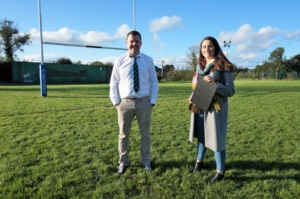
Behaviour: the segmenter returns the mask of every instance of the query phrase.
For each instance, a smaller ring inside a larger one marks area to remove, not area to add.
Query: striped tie
[[[139,73],[138,66],[136,62],[136,58],[138,57],[134,57],[132,56],[134,59],[133,69],[134,75],[134,88],[135,92],[138,92],[140,90],[139,79]]]

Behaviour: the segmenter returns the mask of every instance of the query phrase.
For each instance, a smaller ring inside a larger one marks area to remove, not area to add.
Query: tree
[[[271,62],[275,62],[278,61],[282,62],[284,57],[283,56],[285,50],[283,50],[285,49],[281,47],[277,47],[274,51],[271,52],[269,58],[267,59]]]
[[[286,65],[285,67],[286,60],[284,56],[283,57],[284,52],[284,48],[280,47],[278,47],[270,53],[270,57],[269,55],[268,61],[264,61],[262,65],[260,66],[256,66],[256,70],[259,74],[260,72],[263,74],[268,73],[273,74],[271,73],[275,74],[275,79],[277,79],[280,72],[282,72],[286,71]]]
[[[96,62],[93,62],[89,65],[94,65],[103,66],[104,64],[103,63],[99,61],[94,61]]]
[[[77,62],[73,62],[73,64],[80,65],[82,65],[82,63],[79,59]]]
[[[174,70],[175,69],[173,64],[168,64],[166,65],[165,66],[164,64],[163,69],[167,71]]]
[[[106,66],[113,67],[114,64],[111,62],[107,62],[103,64]]]
[[[256,65],[256,67],[254,68],[256,72],[260,74],[263,70],[262,66],[260,65]]]
[[[284,61],[284,65],[286,66],[287,71],[292,72],[290,71],[295,71],[300,72],[300,54],[298,54],[294,56],[289,59]]]
[[[56,62],[56,63],[61,64],[72,64],[72,62],[69,58],[63,57],[59,58],[58,58]]]
[[[194,71],[196,70],[196,67],[198,63],[198,56],[200,53],[200,44],[196,44],[196,45],[189,47],[189,52],[188,52],[186,61],[188,68],[189,68]]]
[[[271,62],[270,69],[272,71],[276,71],[277,74],[280,71],[285,71],[285,67],[283,63],[284,59],[283,55],[284,53],[284,48],[280,47],[278,47],[273,51],[271,52],[269,57],[268,59],[270,64]]]
[[[157,71],[159,72],[156,72],[157,79],[160,81],[162,79],[161,72]]]
[[[5,60],[10,62],[14,60],[14,56],[16,58],[18,57],[14,53],[19,50],[22,52],[24,51],[23,48],[24,45],[28,45],[31,43],[30,38],[30,34],[19,34],[19,30],[15,25],[14,27],[14,22],[9,20],[3,19],[5,20],[0,21],[0,37],[2,38],[0,41],[0,47],[4,46],[3,47],[3,49],[5,56]]]
[[[1,56],[1,51],[2,53],[1,46],[1,40],[0,42],[0,62],[1,62],[5,61],[4,57]]]

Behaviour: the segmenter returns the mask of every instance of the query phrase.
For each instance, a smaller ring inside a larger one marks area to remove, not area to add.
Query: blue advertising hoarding
[[[42,65],[39,65],[39,69],[40,81],[40,88],[41,96],[46,97],[47,97],[47,86],[46,71],[46,66],[44,64],[40,64]]]

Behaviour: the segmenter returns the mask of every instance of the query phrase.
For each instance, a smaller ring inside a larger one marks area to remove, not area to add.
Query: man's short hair
[[[134,35],[132,36],[139,35],[141,42],[142,40],[141,35],[138,31],[132,30],[134,31],[130,31],[127,35],[126,41],[127,40],[129,35]]]

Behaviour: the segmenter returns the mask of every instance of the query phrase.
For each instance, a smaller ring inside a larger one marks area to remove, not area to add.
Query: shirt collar
[[[142,57],[141,51],[138,55],[132,57]],[[127,56],[129,57],[133,56],[128,52],[127,51]]]

